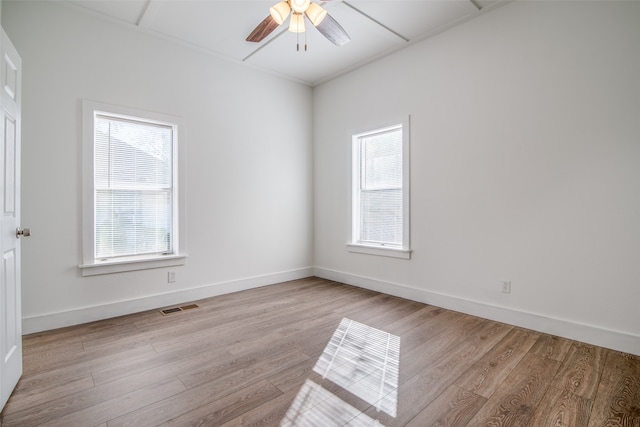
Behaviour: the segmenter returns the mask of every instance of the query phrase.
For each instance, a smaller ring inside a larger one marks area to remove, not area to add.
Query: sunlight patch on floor
[[[397,394],[399,371],[400,337],[344,317],[313,368],[314,372],[362,400],[393,417],[397,416]],[[383,426],[380,422],[374,420],[313,381],[307,378],[281,423],[281,427],[324,426]]]

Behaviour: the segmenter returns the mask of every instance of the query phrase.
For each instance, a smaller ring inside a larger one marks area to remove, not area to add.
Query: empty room
[[[1,426],[479,426],[640,426],[640,0],[328,0],[0,0],[1,201],[0,326]]]

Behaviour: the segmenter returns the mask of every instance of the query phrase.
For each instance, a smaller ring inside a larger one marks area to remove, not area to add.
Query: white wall
[[[640,261],[640,79],[640,2],[516,2],[312,90],[88,15],[52,2],[2,2],[2,24],[23,57],[23,225],[32,227],[35,236],[23,242],[23,315],[27,332],[150,308],[316,273],[324,276],[430,303],[640,354]],[[81,260],[81,102],[83,98],[184,117],[188,127],[187,194],[187,265],[176,269],[178,283],[166,284],[166,269],[81,278],[77,266]],[[347,253],[350,170],[348,130],[411,113],[413,259],[409,261]],[[293,117],[288,132],[282,133],[275,116]],[[512,294],[499,293],[501,280],[512,280]]]
[[[2,24],[23,58],[22,224],[32,228],[34,236],[22,243],[24,332],[30,332],[200,298],[206,296],[310,275],[312,262],[312,180],[311,169],[312,89],[250,69],[108,21],[53,2],[3,2]],[[183,117],[187,125],[187,236],[187,261],[185,266],[82,278],[78,266],[81,262],[81,100],[92,100]],[[176,271],[177,283],[167,284],[168,270]],[[286,133],[279,126],[281,116],[290,118]]]
[[[509,4],[366,67],[314,88],[315,262],[318,275],[536,329],[640,354],[640,49],[640,2],[520,2]],[[411,219],[413,257],[409,261],[346,252],[349,233],[350,131],[404,114],[411,114]],[[512,280],[512,294],[501,294],[502,280]]]

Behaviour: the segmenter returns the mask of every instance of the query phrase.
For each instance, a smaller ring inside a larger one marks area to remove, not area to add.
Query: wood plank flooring
[[[25,426],[244,426],[488,426],[640,426],[640,357],[634,356],[317,278],[309,278],[197,301],[198,308],[162,316],[159,310],[24,336],[24,374],[0,417],[0,427]],[[392,347],[399,337],[399,350]]]

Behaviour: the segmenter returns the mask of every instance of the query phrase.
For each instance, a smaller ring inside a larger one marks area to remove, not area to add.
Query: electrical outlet
[[[511,293],[511,281],[503,281],[502,284],[502,292],[505,293]]]
[[[170,271],[169,273],[168,271],[168,283],[174,283],[176,280],[176,273],[174,271]]]

